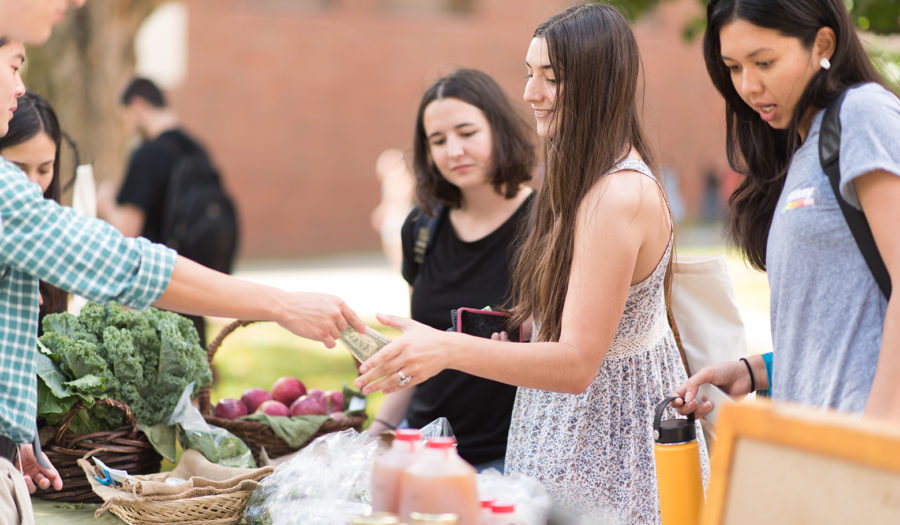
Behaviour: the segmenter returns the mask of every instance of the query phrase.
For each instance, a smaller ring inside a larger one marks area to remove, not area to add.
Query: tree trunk
[[[55,29],[53,36],[45,45],[27,49],[25,80],[27,88],[46,97],[57,112],[62,129],[77,143],[81,163],[92,163],[98,180],[120,180],[128,150],[128,138],[124,123],[118,111],[120,91],[133,73],[135,64],[134,36],[144,19],[165,0],[93,0],[80,9],[70,11],[65,22]],[[63,146],[61,172],[62,183],[66,184],[74,174],[72,149]]]

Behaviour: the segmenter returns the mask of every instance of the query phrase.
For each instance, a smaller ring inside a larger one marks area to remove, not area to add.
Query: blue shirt
[[[775,212],[769,234],[767,250],[767,270],[771,294],[771,315],[774,355],[771,387],[774,398],[853,412],[863,412],[876,371],[887,304],[855,242],[819,160],[818,151],[819,131],[824,111],[814,117],[805,141],[793,156]],[[859,208],[859,202],[852,183],[856,178],[880,169],[900,177],[900,99],[877,84],[865,84],[848,91],[841,108],[840,191],[850,204]]]
[[[142,309],[156,302],[168,285],[174,265],[176,255],[174,251],[141,238],[126,238],[110,225],[43,198],[39,186],[30,182],[20,169],[0,158],[0,433],[18,443],[31,442],[34,433],[37,403],[36,394],[35,356],[39,299],[38,281],[42,280],[94,301],[112,300],[136,309]]]

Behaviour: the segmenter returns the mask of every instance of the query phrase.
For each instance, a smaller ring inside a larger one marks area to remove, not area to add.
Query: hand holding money
[[[360,363],[364,362],[384,346],[392,341],[369,326],[366,333],[362,333],[351,327],[340,334],[339,339],[350,352]]]

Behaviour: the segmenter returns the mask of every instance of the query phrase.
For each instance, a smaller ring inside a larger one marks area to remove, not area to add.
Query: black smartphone
[[[506,331],[510,341],[521,342],[521,332],[518,326],[510,331],[506,326],[507,319],[511,316],[507,313],[471,308],[459,308],[451,311],[452,325],[451,330],[481,337],[490,338],[492,334]]]

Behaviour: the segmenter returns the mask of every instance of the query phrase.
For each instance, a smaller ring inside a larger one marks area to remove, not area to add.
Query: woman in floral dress
[[[527,77],[524,98],[533,110],[538,135],[544,139],[546,171],[536,204],[533,224],[519,254],[513,276],[515,300],[511,325],[534,322],[531,344],[482,339],[456,333],[444,333],[405,319],[381,315],[382,323],[404,330],[404,334],[362,365],[357,385],[367,391],[392,392],[417,384],[444,369],[454,369],[519,386],[508,440],[507,472],[521,472],[542,481],[556,501],[599,523],[601,517],[615,523],[650,525],[660,522],[653,453],[652,424],[654,406],[687,377],[665,316],[665,292],[672,248],[673,226],[664,192],[652,172],[653,154],[639,123],[637,100],[640,55],[629,25],[615,9],[598,3],[571,7],[538,26],[525,57]],[[702,454],[703,471],[708,472],[707,458]]]

